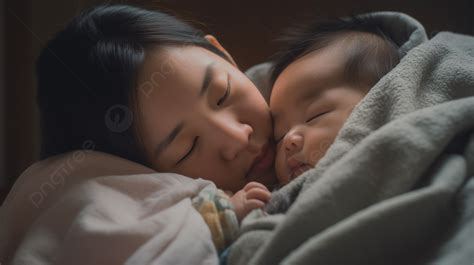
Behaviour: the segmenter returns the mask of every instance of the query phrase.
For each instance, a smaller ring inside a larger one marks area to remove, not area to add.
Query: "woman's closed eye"
[[[219,106],[226,101],[229,97],[231,93],[230,77],[227,74],[227,82],[226,91],[225,91],[223,96],[218,100],[217,105]],[[176,166],[177,165],[186,160],[193,152],[197,144],[199,138],[197,135],[193,140],[192,146],[184,156],[176,162]]]
[[[231,91],[230,78],[228,74],[227,75],[227,83],[226,90],[223,96],[218,100],[217,105],[219,106],[229,98]]]
[[[178,165],[179,164],[188,158],[193,152],[193,151],[195,148],[197,144],[197,142],[199,138],[200,137],[196,136],[193,141],[192,145],[188,152],[179,160],[177,161],[175,165]]]

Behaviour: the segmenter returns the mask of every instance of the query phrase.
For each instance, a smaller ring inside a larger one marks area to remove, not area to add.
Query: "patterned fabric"
[[[218,252],[222,252],[225,248],[231,244],[236,237],[239,228],[239,224],[229,197],[221,190],[209,187],[202,190],[197,196],[192,199],[193,205],[195,208],[201,215],[210,229],[214,244]]]

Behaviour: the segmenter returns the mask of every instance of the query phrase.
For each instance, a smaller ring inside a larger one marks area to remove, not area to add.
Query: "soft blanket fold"
[[[215,187],[212,182],[201,180],[194,180],[180,175],[168,173],[156,173],[150,169],[126,160],[110,155],[93,151],[80,150],[51,158],[33,165],[20,176],[2,207],[0,233],[0,263],[13,265],[52,264],[161,264],[218,264],[217,254],[208,227],[201,216],[192,205],[191,198],[207,187]]]
[[[457,254],[457,264],[473,264],[474,243],[459,236],[462,228],[474,224],[474,220],[459,220],[473,201],[464,191],[474,172],[474,38],[447,32],[440,33],[428,41],[421,25],[412,18],[400,13],[382,12],[373,14],[379,21],[383,29],[401,46],[400,54],[405,54],[399,65],[379,81],[356,107],[323,159],[311,170],[300,176],[277,193],[268,209],[277,215],[265,216],[254,214],[246,218],[239,238],[230,251],[229,264],[423,264],[433,261],[453,262],[453,245],[461,243],[464,247]],[[250,71],[267,78],[269,63]]]

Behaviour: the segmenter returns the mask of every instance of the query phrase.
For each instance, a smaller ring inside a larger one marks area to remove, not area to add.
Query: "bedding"
[[[19,178],[3,204],[0,214],[0,263],[14,265],[49,264],[101,264],[218,264],[218,259],[209,229],[201,216],[193,207],[191,199],[204,189],[215,188],[213,183],[202,179],[194,180],[180,175],[168,173],[156,173],[152,170],[141,165],[107,154],[89,150],[79,150],[51,158],[32,165]]]
[[[400,53],[403,57],[399,65],[380,80],[356,107],[339,133],[335,141],[318,164],[275,193],[267,208],[270,215],[255,211],[244,220],[239,237],[230,250],[228,264],[442,264],[472,265],[474,258],[473,181],[474,169],[474,37],[446,32],[439,33],[429,40],[422,25],[407,15],[394,12],[372,13],[385,32],[398,44]],[[268,84],[268,71],[272,64],[266,63],[249,70],[249,75],[260,85]]]
[[[470,235],[474,235],[474,183],[472,179],[474,163],[474,98],[473,38],[451,33],[440,33],[429,42],[421,24],[408,16],[398,13],[386,12],[376,14],[385,28],[400,46],[400,53],[405,55],[400,65],[375,85],[367,96],[356,108],[326,155],[317,166],[277,192],[267,208],[271,215],[255,211],[244,220],[240,237],[229,251],[229,264],[428,264],[472,264],[474,249]],[[204,180],[193,180],[176,174],[160,173],[121,158],[89,150],[80,150],[35,163],[20,176],[2,206],[0,213],[0,264],[219,264],[208,226],[193,206],[190,198],[214,184]],[[269,64],[251,70],[266,77]],[[269,83],[262,79],[261,88]]]

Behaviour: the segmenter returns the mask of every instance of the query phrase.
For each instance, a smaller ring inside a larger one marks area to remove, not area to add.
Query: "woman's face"
[[[169,46],[149,52],[138,78],[137,104],[138,118],[138,133],[144,148],[148,161],[154,169],[160,172],[172,172],[195,178],[203,178],[214,182],[219,188],[235,192],[251,181],[257,181],[271,187],[276,181],[274,171],[274,146],[272,142],[272,127],[268,105],[252,82],[234,65],[209,50],[194,46]]]

